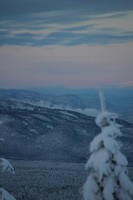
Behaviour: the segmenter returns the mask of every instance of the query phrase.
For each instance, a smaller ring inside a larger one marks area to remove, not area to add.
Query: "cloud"
[[[83,30],[88,30],[96,26],[94,25],[96,24],[89,24],[91,25],[78,26],[65,28],[62,30],[67,31],[83,31],[81,30],[85,31]]]
[[[79,15],[83,14],[89,14],[87,13],[94,14],[98,14],[112,12],[122,11],[133,10],[133,1],[131,0],[119,0],[115,1],[115,0],[110,1],[100,0],[102,1],[97,0],[93,1],[87,0],[80,1],[82,0],[72,0],[74,1],[68,0],[44,0],[37,0],[39,1],[33,0],[11,0],[13,1],[7,0],[1,0],[0,5],[0,16],[3,17],[14,17],[23,15],[27,14],[27,15],[36,13],[35,14],[44,12],[55,11],[75,11],[80,10]]]
[[[10,33],[7,31],[1,31],[0,34],[0,45],[17,45],[32,46],[36,46],[55,45],[70,45],[68,46],[75,45],[96,45],[114,43],[124,43],[133,40],[133,31],[119,34],[119,31],[109,28],[110,29],[107,28],[103,29],[98,29],[100,30],[93,33],[84,33],[68,31],[59,31],[45,34],[44,30],[44,34],[40,33],[23,32],[21,33],[14,34]],[[111,31],[116,33],[110,33]]]
[[[69,1],[63,0],[37,0],[22,0],[1,0],[0,5],[0,18],[1,34],[0,45],[15,45],[36,46],[59,45],[95,45],[100,44],[102,45],[110,43],[118,43],[125,42],[133,40],[132,34],[133,30],[133,24],[132,20],[133,14],[133,1],[129,0],[123,1],[125,0],[117,1],[113,0],[108,2],[108,3],[104,0],[100,1],[98,0],[94,1],[80,0],[67,0]],[[128,34],[124,33],[128,31]]]

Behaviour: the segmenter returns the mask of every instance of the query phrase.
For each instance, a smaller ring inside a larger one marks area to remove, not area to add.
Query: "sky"
[[[109,1],[101,0],[20,0],[1,0],[0,3],[0,88],[17,88],[42,87],[63,85],[64,86],[74,88],[84,88],[109,85],[124,86],[133,86],[133,0],[113,0]]]

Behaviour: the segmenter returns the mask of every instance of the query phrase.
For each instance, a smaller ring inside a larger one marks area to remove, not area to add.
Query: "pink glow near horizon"
[[[69,87],[93,87],[101,85],[122,85],[123,83],[126,85],[133,83],[133,65],[132,67],[133,59],[132,53],[133,51],[133,43],[129,43],[127,44],[117,44],[105,46],[83,46],[65,47],[61,46],[41,47],[16,47],[18,46],[11,47],[5,46],[0,48],[0,87],[8,88],[9,87],[15,88],[24,87],[36,87],[52,85],[63,85]]]

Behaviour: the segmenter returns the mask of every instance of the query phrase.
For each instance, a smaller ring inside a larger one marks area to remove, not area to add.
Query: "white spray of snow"
[[[52,104],[48,101],[44,102],[45,101],[32,102],[28,100],[26,101],[22,101],[25,103],[31,104],[31,105],[43,107],[48,108],[50,108],[64,110],[73,111],[81,113],[89,116],[96,117],[99,113],[99,111],[97,109],[93,108],[87,108],[83,109],[79,108],[72,108],[72,107],[61,104],[56,104],[52,105],[54,104],[50,105]]]

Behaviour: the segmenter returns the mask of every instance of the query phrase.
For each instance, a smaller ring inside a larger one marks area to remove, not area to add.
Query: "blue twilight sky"
[[[1,0],[0,3],[0,88],[15,88],[63,85],[74,88],[79,87],[92,87],[102,85],[125,85],[123,86],[133,85],[133,0],[113,0],[109,1],[101,0]]]

